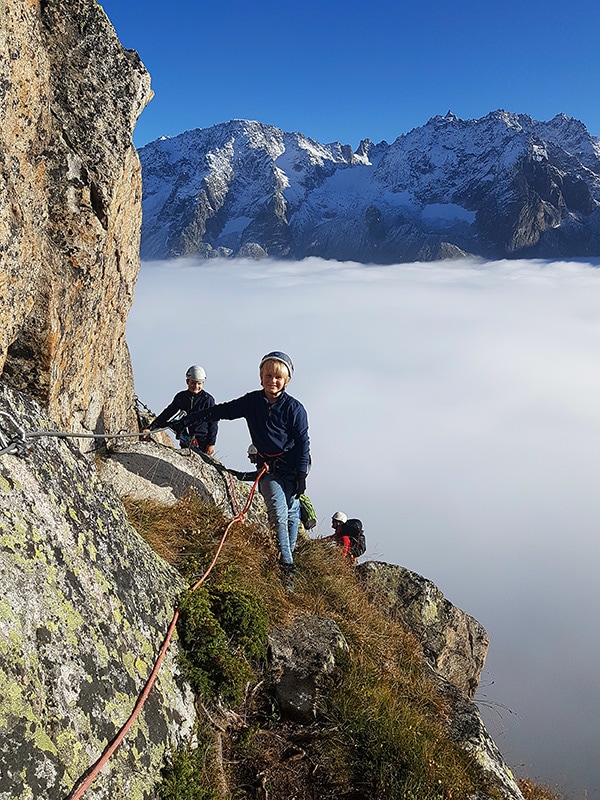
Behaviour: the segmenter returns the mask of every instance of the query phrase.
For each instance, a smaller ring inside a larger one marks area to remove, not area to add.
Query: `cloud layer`
[[[327,533],[331,513],[339,509],[364,520],[369,546],[368,557],[404,565],[434,581],[453,603],[478,618],[493,640],[480,692],[484,716],[508,763],[520,773],[565,790],[598,798],[597,722],[600,712],[597,680],[600,646],[597,626],[600,498],[600,356],[600,263],[496,262],[491,264],[469,261],[373,267],[308,259],[299,263],[209,261],[198,264],[188,261],[143,264],[128,329],[138,396],[158,413],[184,384],[186,367],[199,362],[209,374],[205,387],[220,402],[258,388],[258,362],[264,353],[277,348],[290,353],[297,369],[289,391],[303,402],[309,413],[313,461],[308,489],[320,517],[319,533]],[[244,468],[248,436],[243,421],[221,423],[216,453],[229,467]]]

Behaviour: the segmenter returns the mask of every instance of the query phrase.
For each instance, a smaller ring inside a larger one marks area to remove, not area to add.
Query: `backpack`
[[[362,521],[358,519],[348,519],[343,525],[341,529],[341,534],[349,536],[351,543],[350,551],[352,556],[355,558],[362,556],[366,551],[366,538],[363,529]]]
[[[310,500],[306,494],[302,494],[299,496],[300,506],[300,518],[304,527],[307,531],[313,528],[317,523],[317,516]]]

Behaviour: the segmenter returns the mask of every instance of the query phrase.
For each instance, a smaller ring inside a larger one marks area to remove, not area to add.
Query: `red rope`
[[[117,734],[100,757],[74,787],[66,800],[79,800],[120,745],[140,713],[142,708],[146,701],[158,674],[173,635],[180,612],[179,607],[175,611],[152,671],[129,717]],[[221,552],[228,534],[234,523],[242,522],[250,507],[260,479],[267,470],[264,466],[256,478],[247,498],[243,508],[228,524],[222,536],[212,561],[202,577],[191,587],[190,591],[195,591],[205,582],[216,563]],[[239,507],[236,499],[234,504]]]

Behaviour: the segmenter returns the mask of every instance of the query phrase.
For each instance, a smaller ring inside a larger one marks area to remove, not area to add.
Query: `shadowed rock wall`
[[[139,233],[141,225],[141,182],[139,161],[131,138],[136,119],[152,95],[149,76],[135,52],[124,50],[102,8],[93,0],[4,0],[0,5],[0,371],[5,382],[36,397],[60,427],[98,432],[130,429],[135,425],[133,377],[124,331],[139,268]]]

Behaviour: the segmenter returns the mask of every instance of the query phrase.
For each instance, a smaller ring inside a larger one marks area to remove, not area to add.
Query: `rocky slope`
[[[496,111],[478,120],[462,120],[450,113],[397,138],[392,144],[363,141],[354,153],[349,145],[325,144],[257,122],[238,120],[157,140],[140,149],[143,172],[142,258],[157,259],[184,256],[265,256],[296,259],[312,256],[369,263],[387,263],[445,258],[469,254],[487,257],[578,257],[600,255],[600,139],[590,136],[582,122],[559,115],[547,122],[536,121],[525,115]]]
[[[124,330],[139,268],[139,236],[141,212],[141,181],[139,160],[131,138],[136,119],[151,96],[150,78],[135,52],[124,50],[102,8],[93,0],[49,0],[40,4],[17,0],[5,0],[0,7],[0,369],[4,381],[37,397],[59,424],[82,430],[98,431],[128,428],[135,422],[133,379]]]
[[[148,676],[185,582],[142,541],[127,521],[119,495],[171,504],[191,487],[208,503],[218,505],[229,518],[236,513],[229,479],[207,460],[152,442],[121,443],[105,454],[96,467],[68,440],[43,437],[32,441],[27,455],[0,454],[0,579],[3,589],[0,617],[0,712],[3,733],[0,737],[0,800],[62,800],[126,720]],[[450,734],[462,748],[475,756],[491,785],[505,800],[522,800],[520,792],[471,701],[485,657],[487,638],[481,625],[448,602],[432,583],[405,569],[381,563],[366,563],[359,569],[375,601],[394,619],[399,615],[420,641],[450,713]],[[333,619],[298,612],[289,624],[270,630],[269,676],[265,676],[265,690],[283,717],[275,738],[297,749],[298,738],[319,736],[321,697],[330,676],[352,648]],[[143,713],[122,745],[85,794],[93,800],[147,800],[158,797],[162,769],[173,749],[187,742],[196,716],[191,691],[179,674],[174,641]],[[13,419],[27,430],[53,427],[34,401],[0,384],[0,435],[9,436]],[[271,540],[261,497],[255,498],[250,519],[262,530],[265,542]],[[240,719],[234,710],[217,703],[208,719]],[[221,743],[237,734],[223,722],[214,729]],[[242,499],[249,487],[235,481],[235,494]],[[298,797],[312,796],[300,782]],[[227,790],[226,772],[220,778]]]

